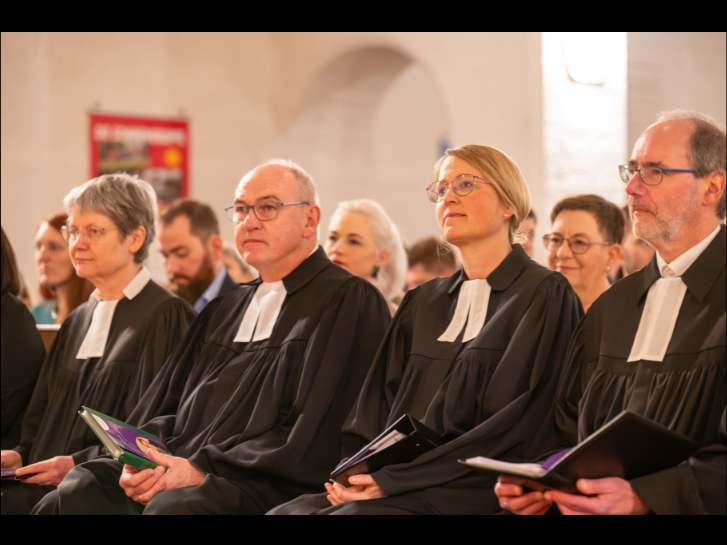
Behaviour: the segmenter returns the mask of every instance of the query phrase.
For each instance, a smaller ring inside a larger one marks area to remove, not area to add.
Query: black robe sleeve
[[[397,310],[390,327],[376,354],[355,405],[346,421],[343,432],[343,457],[348,457],[355,453],[385,428],[393,400],[401,382],[407,357],[411,349],[413,302],[411,290],[405,296]]]
[[[204,338],[212,327],[213,317],[223,302],[222,298],[217,297],[208,304],[196,318],[183,339],[176,339],[177,347],[167,359],[129,416],[129,422],[142,427],[146,431],[162,438],[171,436],[174,428],[176,413],[181,399],[190,395],[196,386],[203,378],[209,363],[199,357]]]
[[[727,486],[727,431],[725,427],[726,413],[723,409],[720,425],[719,435],[722,442],[701,449],[692,457],[677,466],[629,481],[635,491],[646,503],[653,512],[659,514],[725,514],[727,510],[726,490]]]
[[[558,448],[568,448],[578,443],[579,404],[585,387],[587,378],[590,374],[589,370],[594,364],[584,362],[584,345],[583,338],[586,319],[580,321],[570,340],[565,359],[555,398],[553,415],[554,431],[558,439]],[[538,459],[544,459],[549,453],[545,451],[539,454]]]
[[[15,447],[20,439],[20,433],[23,417],[25,413],[45,355],[45,351],[32,316],[26,307],[13,295],[7,292],[2,295],[2,355],[1,359],[2,379],[2,449]]]
[[[30,463],[29,456],[34,440],[38,435],[42,420],[49,403],[49,390],[51,381],[49,376],[52,372],[53,362],[57,360],[60,356],[62,341],[66,334],[69,324],[68,319],[61,326],[55,340],[52,344],[40,371],[23,421],[21,435],[19,444],[13,449],[19,453],[25,466]]]

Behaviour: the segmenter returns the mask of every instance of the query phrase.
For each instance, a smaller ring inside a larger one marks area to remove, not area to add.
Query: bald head
[[[293,190],[292,197],[295,200],[304,200],[319,206],[319,202],[314,183],[310,175],[301,167],[292,161],[280,159],[273,159],[255,167],[242,177],[238,185],[238,189],[235,193],[240,193],[243,186],[247,184],[250,180],[260,178],[273,182],[278,181],[277,186],[282,188],[282,186],[288,187]]]
[[[694,129],[692,123],[686,120],[669,121],[657,122],[649,126],[640,136],[636,142],[634,147],[643,154],[649,156],[668,157],[663,166],[673,168],[691,168],[689,145],[690,138]]]

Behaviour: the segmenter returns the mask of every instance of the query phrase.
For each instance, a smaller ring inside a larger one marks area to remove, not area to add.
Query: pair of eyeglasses
[[[240,203],[229,206],[224,209],[226,216],[235,224],[242,223],[248,216],[251,210],[259,221],[265,222],[273,220],[277,218],[281,208],[292,206],[310,205],[310,201],[296,201],[282,202],[274,200],[265,200],[252,205],[248,205]]]
[[[567,243],[571,251],[575,254],[583,254],[587,252],[592,245],[610,246],[610,243],[602,242],[593,242],[581,237],[566,237],[556,234],[547,234],[543,236],[543,242],[547,250],[551,252],[555,252],[559,250],[565,241]]]
[[[445,196],[450,187],[455,194],[462,197],[466,196],[473,192],[477,183],[489,183],[488,181],[480,177],[468,174],[461,174],[454,179],[451,183],[443,180],[433,182],[425,188],[429,200],[435,203],[440,202]]]
[[[74,243],[79,240],[82,235],[87,241],[92,243],[99,240],[108,232],[116,229],[116,227],[100,227],[92,225],[79,229],[73,226],[63,225],[61,228],[61,234],[68,243]]]
[[[641,179],[645,184],[652,186],[658,185],[662,182],[664,174],[681,173],[691,173],[696,175],[697,171],[693,169],[677,169],[654,166],[644,166],[640,167],[634,164],[623,164],[618,166],[619,171],[619,175],[624,184],[628,184],[637,171]]]

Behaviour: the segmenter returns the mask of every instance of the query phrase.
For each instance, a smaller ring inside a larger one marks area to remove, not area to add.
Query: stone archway
[[[426,200],[424,188],[431,177],[432,167],[447,139],[449,128],[444,103],[424,66],[408,55],[389,47],[367,46],[341,54],[318,71],[303,92],[295,113],[271,144],[268,155],[290,158],[298,162],[312,174],[318,186],[323,211],[321,234],[325,233],[329,218],[338,201],[366,197],[379,201],[398,225],[406,242],[437,232],[432,205]]]

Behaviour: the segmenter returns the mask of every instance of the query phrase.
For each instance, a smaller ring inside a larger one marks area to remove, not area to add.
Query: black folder
[[[482,457],[468,458],[459,462],[471,467],[500,475],[507,475],[528,488],[539,490],[555,488],[576,492],[575,483],[579,478],[593,479],[607,477],[619,477],[627,480],[656,472],[677,465],[686,459],[698,449],[698,445],[685,437],[632,411],[624,411],[572,448],[559,452],[540,463],[518,464]]]
[[[406,413],[352,456],[341,461],[330,474],[331,479],[348,486],[348,477],[355,474],[370,473],[386,466],[410,461],[441,444],[442,440],[441,436]]]

